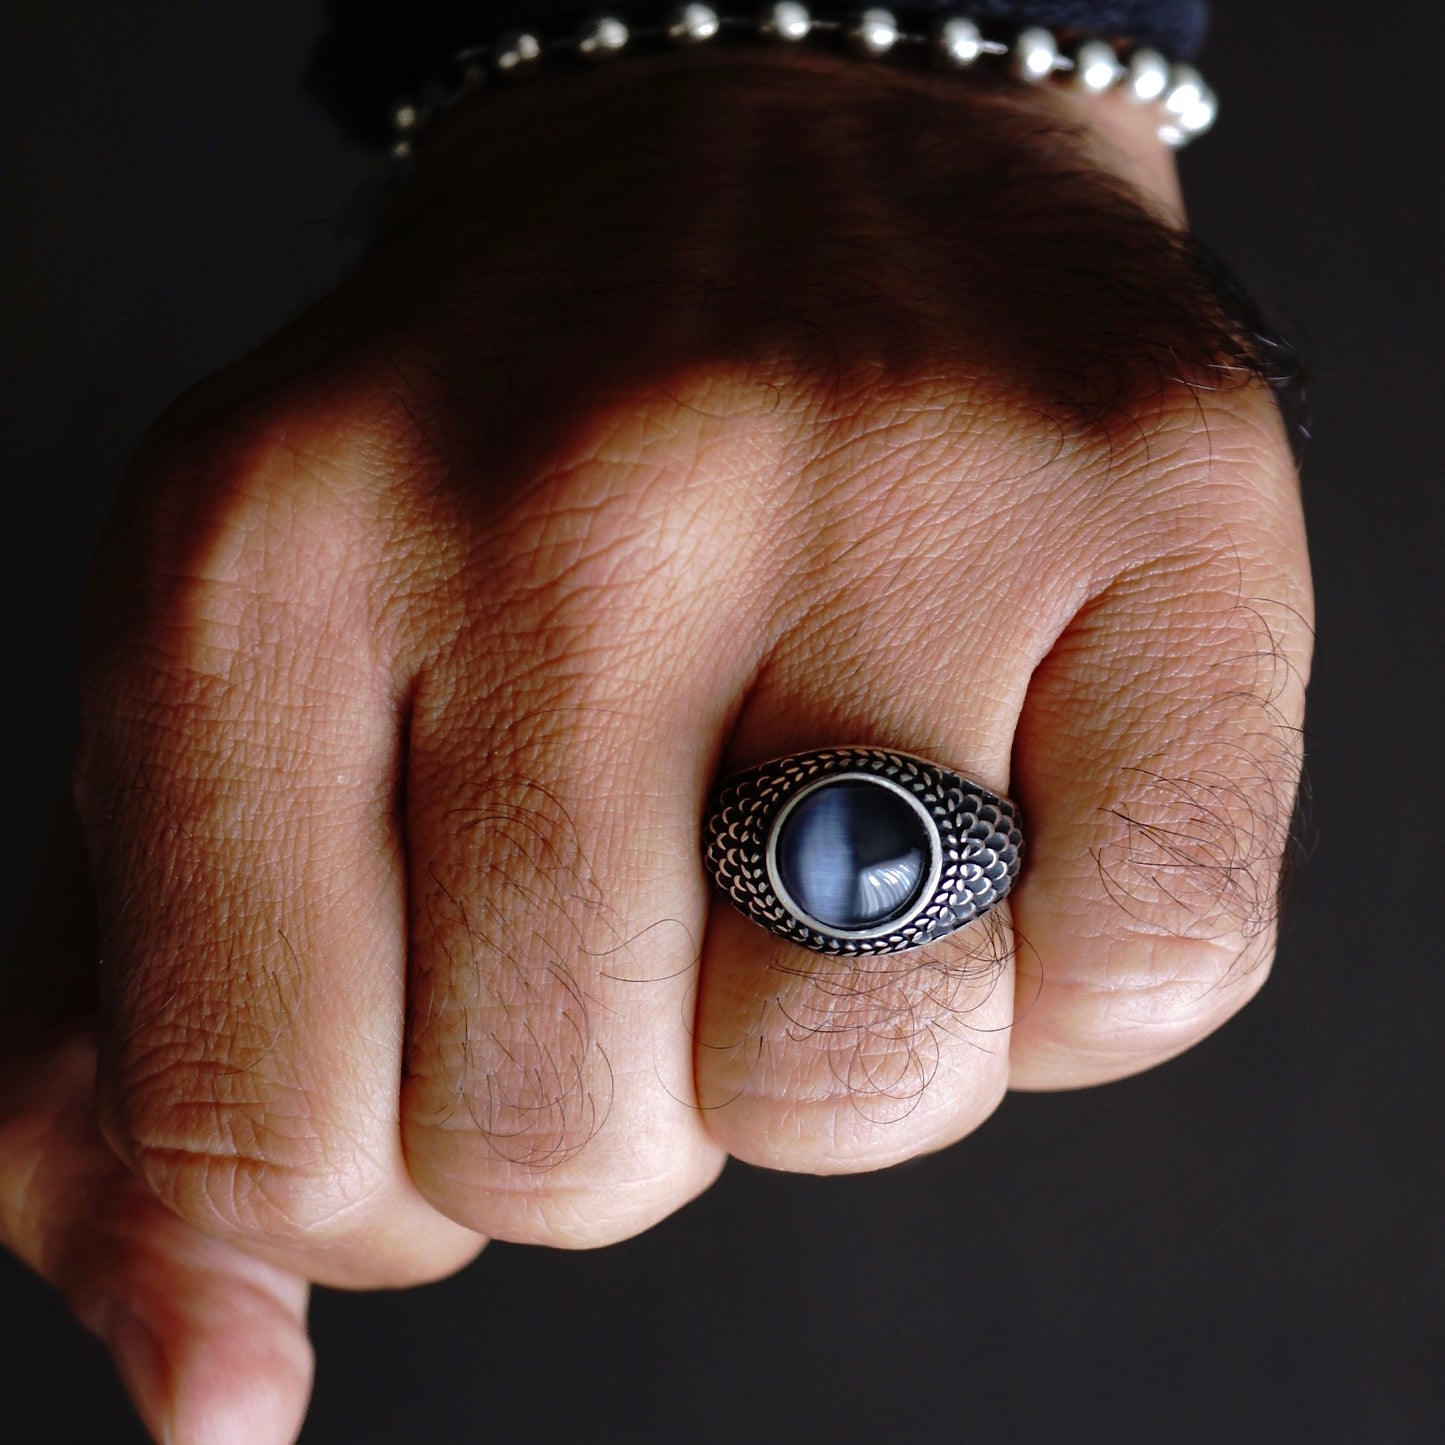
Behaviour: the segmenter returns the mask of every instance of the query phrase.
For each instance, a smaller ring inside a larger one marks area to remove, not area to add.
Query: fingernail
[[[110,1308],[103,1330],[103,1335],[125,1387],[143,1420],[157,1440],[164,1443],[170,1440],[169,1417],[169,1377],[164,1355],[152,1330],[139,1316],[122,1304],[114,1303]]]

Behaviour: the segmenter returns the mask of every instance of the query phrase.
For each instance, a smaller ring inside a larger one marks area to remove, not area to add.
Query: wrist
[[[815,144],[831,130],[844,147],[850,130],[872,122],[879,133],[911,131],[909,150],[918,136],[933,133],[941,182],[987,171],[1007,148],[1016,163],[1018,137],[1032,133],[1031,170],[1089,170],[1130,187],[1147,208],[1171,225],[1183,224],[1175,151],[1160,139],[1158,111],[1120,89],[1102,95],[1059,85],[1016,85],[986,71],[965,75],[869,64],[832,51],[741,45],[639,56],[626,63],[543,74],[525,85],[493,85],[457,104],[421,146],[403,215],[446,194],[453,201],[475,192],[494,213],[499,191],[542,184],[550,171],[558,190],[576,193],[579,167],[595,161],[599,128],[634,153],[606,161],[606,169],[634,175],[655,162],[678,184],[705,189],[709,167],[719,184],[736,179],[800,140],[801,125]],[[850,162],[839,153],[835,168],[841,172]]]
[[[1029,92],[1039,106],[1051,108],[1066,123],[1075,127],[1082,149],[1101,172],[1113,176],[1131,186],[1162,219],[1181,227],[1185,221],[1175,150],[1160,140],[1158,119],[1151,106],[1140,104],[1123,89],[1094,95],[1058,86]]]

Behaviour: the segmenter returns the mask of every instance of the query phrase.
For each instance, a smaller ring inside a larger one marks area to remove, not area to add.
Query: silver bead
[[[622,54],[626,49],[630,39],[630,33],[624,21],[614,15],[603,15],[592,18],[584,23],[578,35],[577,44],[578,53],[586,60],[605,60]]]
[[[1106,92],[1121,79],[1125,71],[1112,46],[1103,40],[1091,39],[1079,45],[1073,56],[1074,67],[1070,82],[1075,86],[1095,94]]]
[[[1010,67],[1015,77],[1030,83],[1036,83],[1048,77],[1054,70],[1058,59],[1057,44],[1051,32],[1040,27],[1029,27],[1019,33],[1010,51]]]
[[[1172,77],[1174,82],[1165,98],[1164,107],[1166,118],[1158,130],[1159,138],[1170,146],[1177,148],[1210,129],[1217,117],[1218,103],[1214,94],[1196,73],[1186,67],[1177,67]],[[1181,81],[1180,70],[1188,72]]]
[[[1130,58],[1127,68],[1127,81],[1128,93],[1134,101],[1145,102],[1160,99],[1169,83],[1170,67],[1164,57],[1154,50],[1140,49]]]
[[[421,109],[416,102],[409,100],[396,102],[390,113],[391,130],[399,136],[403,136],[417,129],[422,119]]]
[[[879,8],[871,8],[864,11],[847,24],[846,37],[851,48],[858,54],[871,57],[878,57],[886,54],[899,40],[899,29],[897,20],[890,10]]]
[[[960,17],[949,17],[938,23],[934,31],[934,57],[938,63],[948,68],[962,68],[973,64],[983,52],[983,42],[979,27],[973,21]]]
[[[673,8],[667,17],[666,30],[668,36],[674,43],[685,45],[702,43],[712,39],[718,34],[720,27],[720,16],[712,7],[697,0]]]
[[[542,57],[541,43],[536,35],[529,32],[509,32],[498,38],[493,48],[492,57],[494,67],[498,73],[505,77],[523,76],[537,69]]]
[[[1202,77],[1191,66],[1177,65],[1171,69],[1169,80],[1163,102],[1165,108],[1171,115],[1178,117],[1197,104],[1202,99],[1205,87]]]
[[[1218,101],[1213,92],[1206,87],[1201,97],[1197,103],[1178,116],[1178,124],[1190,138],[1203,134],[1212,128],[1218,113]]]
[[[760,32],[766,36],[793,43],[805,40],[812,28],[812,17],[806,6],[797,0],[778,0],[764,10],[760,22]]]

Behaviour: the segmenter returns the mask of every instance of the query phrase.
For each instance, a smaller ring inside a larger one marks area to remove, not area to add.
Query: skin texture
[[[648,62],[496,96],[442,128],[363,272],[268,346],[176,403],[137,457],[93,574],[76,791],[85,849],[60,826],[54,873],[18,949],[0,1115],[0,1234],[108,1338],[142,1415],[160,1440],[282,1442],[298,1430],[309,1381],[304,1285],[399,1286],[455,1271],[491,1237],[579,1248],[635,1235],[706,1189],[728,1156],[810,1173],[874,1169],[952,1143],[988,1118],[1006,1090],[1089,1086],[1152,1066],[1208,1035],[1264,982],[1298,765],[1311,606],[1296,481],[1273,400],[1181,241],[1172,171],[1138,110],[762,52]],[[768,757],[838,742],[890,746],[941,760],[1024,805],[1029,851],[1020,887],[989,920],[913,955],[851,961],[814,959],[711,904],[699,859],[698,824],[714,778]],[[101,942],[75,925],[88,854]]]

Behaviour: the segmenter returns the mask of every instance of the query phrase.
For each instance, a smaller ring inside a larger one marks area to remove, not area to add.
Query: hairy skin
[[[708,1186],[727,1157],[822,1173],[876,1168],[953,1142],[988,1117],[1007,1089],[1086,1086],[1154,1065],[1210,1033],[1264,982],[1297,770],[1311,603],[1295,479],[1276,410],[1236,320],[1206,286],[1178,232],[1172,172],[1131,111],[805,57],[724,55],[663,60],[496,97],[445,126],[365,269],[261,352],[181,399],[137,458],[94,572],[77,790],[100,920],[99,1022],[85,1025],[87,942],[62,938],[44,899],[21,946],[11,1027],[34,1063],[0,1097],[0,1230],[110,1341],[158,1439],[277,1441],[294,1434],[308,1387],[302,1284],[401,1285],[454,1271],[490,1237],[584,1247],[642,1231]],[[1014,899],[986,922],[914,955],[840,962],[806,955],[709,902],[698,851],[699,818],[714,777],[770,756],[835,743],[890,745],[942,760],[1023,802],[1031,851]],[[62,1008],[20,988],[37,973],[74,978]],[[88,1206],[50,1207],[83,1174]]]

